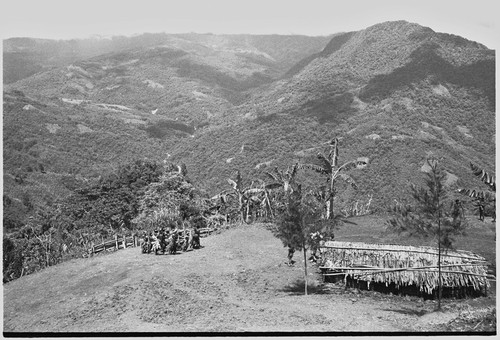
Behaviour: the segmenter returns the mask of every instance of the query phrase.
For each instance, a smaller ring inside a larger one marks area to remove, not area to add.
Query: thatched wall
[[[320,247],[320,255],[319,265],[327,275],[339,275],[350,276],[355,279],[371,282],[381,282],[387,285],[394,283],[397,287],[415,285],[423,292],[430,294],[438,287],[438,249],[430,247],[419,247],[396,245],[372,244],[353,242],[328,241]],[[489,283],[487,279],[487,263],[483,257],[468,251],[459,251],[443,250],[441,258],[441,266],[443,287],[457,288],[462,287],[471,287],[475,290],[482,291],[489,287]]]

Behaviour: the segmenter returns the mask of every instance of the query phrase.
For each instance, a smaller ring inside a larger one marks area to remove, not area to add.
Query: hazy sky
[[[345,31],[360,30],[380,22],[396,20],[404,20],[430,27],[435,31],[456,34],[481,43],[490,48],[496,49],[500,47],[498,0],[309,0],[305,1],[287,0],[249,0],[245,1],[229,0],[184,0],[180,1],[158,0],[123,1],[107,0],[0,0],[0,31],[2,39],[19,36],[56,39],[86,38],[95,35],[109,36],[114,35],[129,35],[147,32],[249,33],[254,34],[285,34],[326,35]]]

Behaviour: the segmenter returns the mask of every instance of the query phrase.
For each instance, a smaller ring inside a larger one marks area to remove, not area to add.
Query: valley
[[[434,303],[348,291],[337,294],[339,288],[322,284],[318,271],[311,273],[313,295],[307,302],[298,296],[301,268],[283,265],[285,250],[268,226],[279,223],[288,193],[284,188],[294,180],[324,211],[331,197],[334,217],[345,220],[342,224],[331,223],[345,240],[436,245],[435,235],[416,242],[387,230],[387,219],[412,200],[412,185],[424,185],[430,158],[437,160],[443,171],[446,208],[459,201],[467,218],[470,236],[460,235],[453,243],[487,257],[492,274],[496,269],[494,242],[496,137],[495,52],[474,41],[405,21],[390,21],[355,31],[314,37],[291,35],[142,34],[137,36],[63,41],[23,38],[4,40],[3,137],[3,199],[5,331],[19,332],[25,327],[40,332],[118,331],[141,332],[213,331],[218,332],[262,331],[403,332],[471,330],[479,321],[474,318],[457,326],[450,323],[464,317],[469,301],[456,303],[432,322]],[[152,257],[133,249],[82,260],[91,246],[119,234],[137,234],[170,224],[211,226],[224,231],[206,240],[206,248],[178,256]],[[366,165],[347,168],[333,188],[324,175],[344,164],[361,161]],[[488,193],[485,207],[457,191],[464,188]],[[492,316],[495,296],[480,297],[478,310]],[[17,299],[25,291],[39,291],[41,281],[49,288]],[[476,222],[480,208],[485,213],[487,222]],[[270,180],[272,170],[281,175],[281,182]],[[112,283],[102,288],[89,277]],[[334,155],[337,165],[317,155]],[[333,315],[331,305],[338,305],[342,313]],[[67,292],[56,297],[60,282]],[[324,165],[323,174],[310,171]],[[243,242],[245,235],[257,243]]]

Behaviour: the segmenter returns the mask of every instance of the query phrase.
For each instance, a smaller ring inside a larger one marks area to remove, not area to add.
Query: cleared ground
[[[11,332],[238,332],[248,331],[261,332],[297,331],[320,332],[392,332],[451,331],[456,330],[493,331],[492,320],[488,320],[495,306],[495,294],[475,299],[459,300],[445,300],[443,312],[435,312],[436,302],[413,297],[404,297],[345,288],[337,284],[323,284],[317,270],[310,268],[309,280],[312,285],[309,296],[303,296],[303,263],[301,253],[295,255],[296,264],[292,268],[285,265],[287,250],[262,224],[238,226],[202,240],[202,249],[176,255],[142,255],[139,248],[132,248],[88,259],[73,260],[19,279],[4,285],[4,331]],[[348,230],[361,233],[366,219],[357,219],[357,225],[344,225],[337,233],[339,239],[345,239]],[[379,221],[373,220],[376,230],[382,230]]]

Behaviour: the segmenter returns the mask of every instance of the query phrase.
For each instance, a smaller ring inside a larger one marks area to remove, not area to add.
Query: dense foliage
[[[138,214],[140,201],[147,187],[154,182],[158,182],[163,171],[162,167],[156,163],[148,161],[137,161],[119,169],[118,172],[102,178],[95,184],[91,184],[76,190],[76,193],[68,199],[69,204],[65,205],[65,210],[72,220],[76,221],[79,228],[87,228],[93,226],[100,226],[104,231],[109,227],[109,231],[112,232],[121,228],[132,229],[132,220]]]
[[[86,182],[75,188],[68,197],[51,205],[36,208],[26,223],[4,235],[4,282],[35,271],[73,257],[80,257],[85,254],[92,243],[99,243],[116,235],[135,233],[139,230],[149,230],[163,226],[158,219],[149,224],[152,215],[157,215],[166,207],[177,209],[168,216],[174,219],[197,221],[207,207],[199,193],[195,190],[186,177],[185,167],[144,160],[140,160],[121,166],[116,172],[111,172],[97,180]]]

